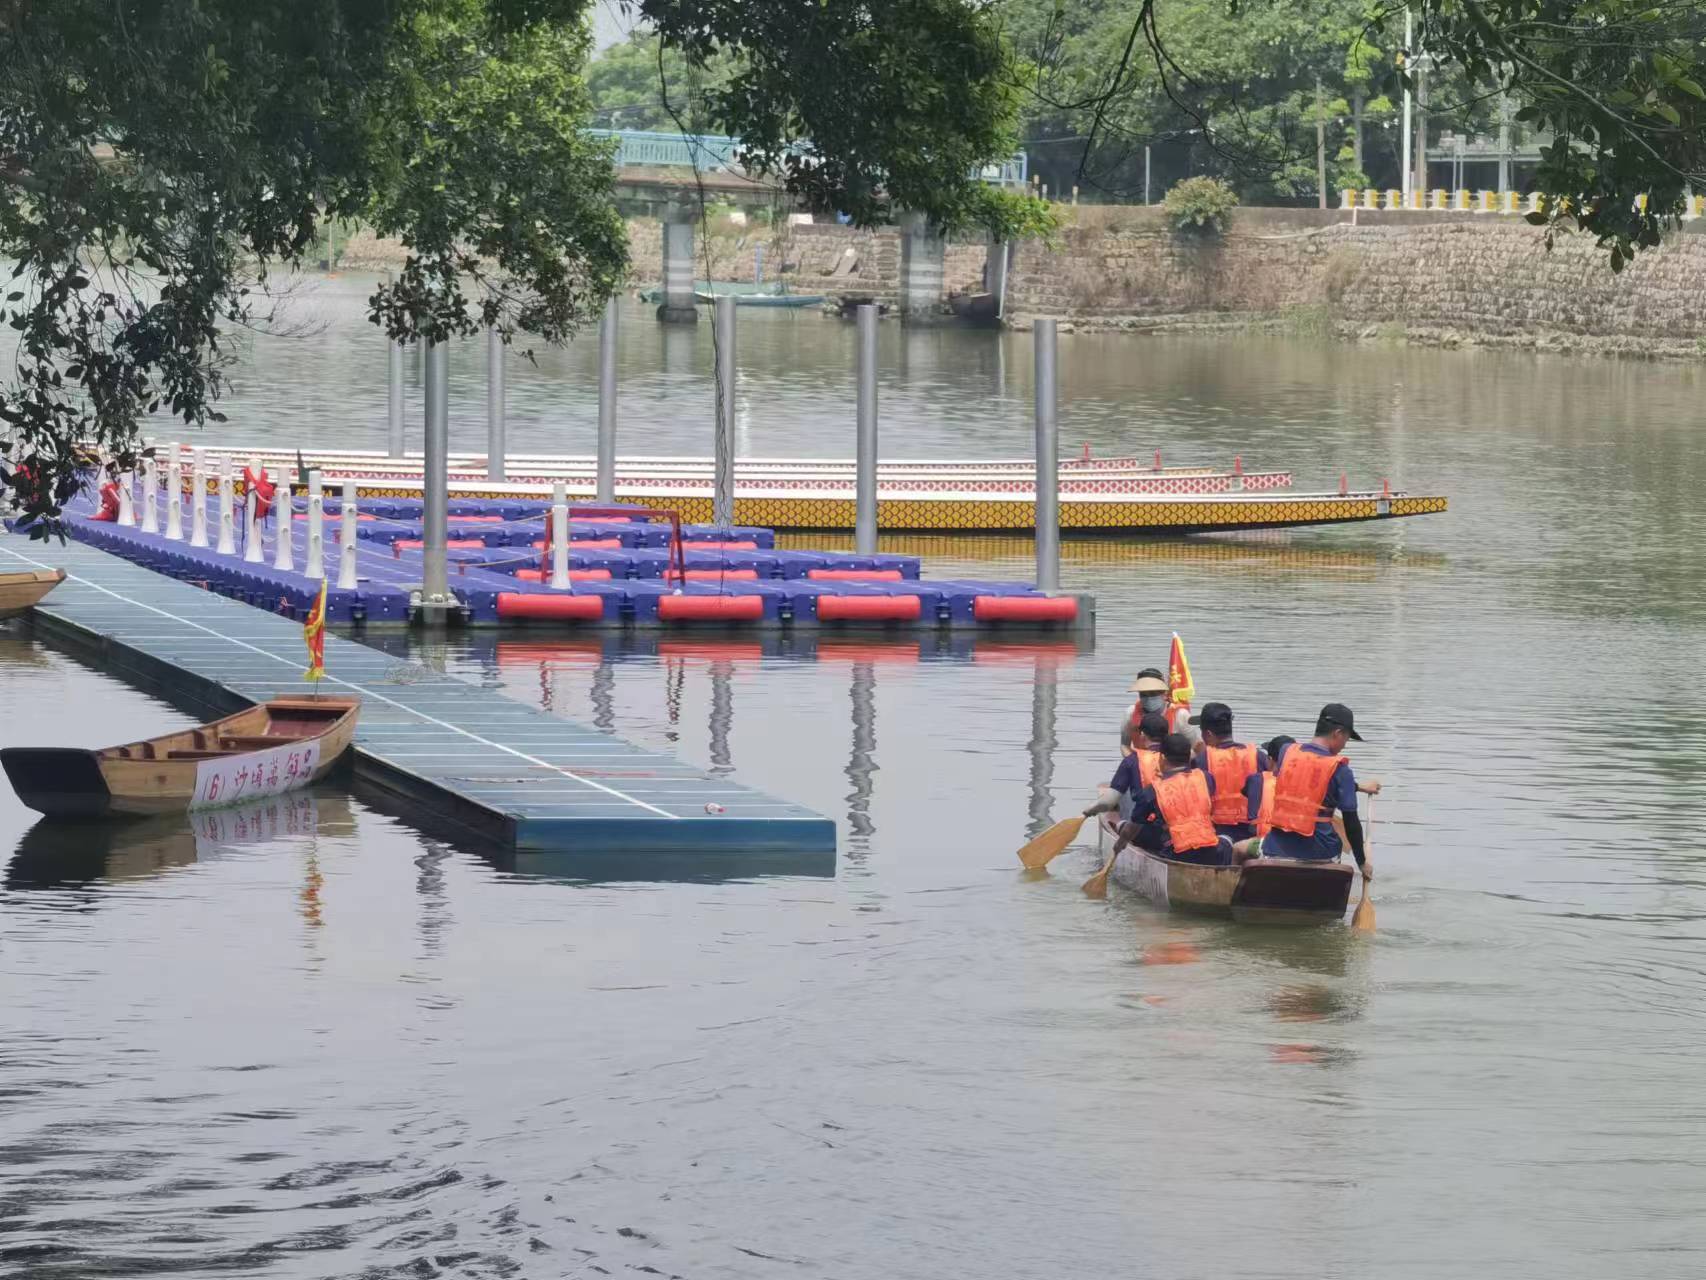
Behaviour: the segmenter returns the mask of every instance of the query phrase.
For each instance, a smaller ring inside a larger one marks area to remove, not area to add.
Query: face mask
[[[1139,706],[1145,712],[1158,712],[1163,710],[1166,704],[1166,695],[1159,693],[1147,693],[1140,695]]]

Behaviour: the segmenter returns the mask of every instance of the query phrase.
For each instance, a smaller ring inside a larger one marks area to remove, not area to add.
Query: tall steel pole
[[[404,409],[403,400],[403,344],[398,339],[388,339],[388,454],[393,458],[401,458],[405,450]]]
[[[619,334],[618,298],[613,296],[607,301],[599,328],[599,396],[596,475],[596,501],[607,504],[614,502],[617,413],[617,350]]]
[[[856,434],[856,503],[855,552],[861,556],[876,555],[878,542],[878,505],[877,482],[878,454],[878,307],[872,303],[857,308]]]
[[[448,349],[444,343],[428,342],[425,348],[425,416],[423,484],[423,566],[422,599],[429,607],[442,605],[448,595],[447,555],[448,462]]]
[[[487,363],[488,367],[487,406],[488,431],[487,452],[487,479],[501,482],[506,478],[505,395],[502,335],[496,326],[487,326]]]
[[[1038,589],[1050,593],[1058,592],[1060,551],[1058,488],[1057,353],[1056,320],[1049,318],[1034,321],[1036,470],[1035,539]]]
[[[715,305],[715,326],[718,408],[714,444],[713,523],[720,527],[732,526],[734,507],[734,445],[736,358],[735,302],[733,296],[717,297]]]

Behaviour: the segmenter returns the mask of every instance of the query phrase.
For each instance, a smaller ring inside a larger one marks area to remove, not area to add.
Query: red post
[[[1157,449],[1154,454],[1154,470],[1158,472],[1162,471],[1162,455],[1161,450]]]
[[[1233,474],[1241,477],[1243,473],[1242,466],[1242,460],[1241,455],[1235,455],[1233,470]]]
[[[1383,478],[1383,498],[1390,499],[1391,495],[1390,478]]]
[[[1339,493],[1342,497],[1348,493],[1348,478],[1347,473],[1341,472],[1339,489]]]
[[[1088,441],[1082,443],[1081,462],[1085,463],[1089,463],[1092,457],[1091,452],[1091,447]]]

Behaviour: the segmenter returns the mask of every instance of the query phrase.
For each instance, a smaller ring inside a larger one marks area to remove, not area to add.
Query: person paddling
[[[1115,854],[1124,844],[1134,842],[1145,848],[1144,836],[1157,828],[1161,835],[1159,847],[1150,850],[1180,861],[1209,865],[1228,865],[1233,859],[1233,843],[1216,832],[1211,817],[1216,782],[1194,759],[1191,741],[1180,733],[1167,734],[1162,744],[1163,768],[1153,783],[1134,795],[1131,820],[1122,826]]]
[[[1255,825],[1262,800],[1262,781],[1271,768],[1270,758],[1265,750],[1235,741],[1232,710],[1226,703],[1212,702],[1204,705],[1200,714],[1191,718],[1201,729],[1202,744],[1198,756],[1201,765],[1214,780],[1215,788],[1213,819],[1216,831],[1234,841],[1245,840],[1257,834]]]
[[[1373,881],[1372,865],[1367,857],[1356,797],[1359,789],[1348,759],[1341,754],[1349,740],[1363,741],[1355,727],[1353,711],[1343,704],[1331,703],[1322,708],[1311,742],[1292,744],[1282,752],[1274,789],[1270,829],[1265,835],[1237,847],[1240,858],[1265,857],[1304,861],[1337,861],[1347,843],[1365,880]],[[1344,834],[1342,839],[1333,821],[1335,814],[1341,816]]]
[[[1127,725],[1121,740],[1127,751],[1101,799],[1083,812],[1086,817],[1108,812],[1120,812],[1122,819],[1132,817],[1132,806],[1137,796],[1152,785],[1161,772],[1162,764],[1160,746],[1166,735],[1166,721],[1159,713],[1150,713]],[[1159,851],[1165,838],[1165,832],[1157,822],[1141,824],[1137,844]]]

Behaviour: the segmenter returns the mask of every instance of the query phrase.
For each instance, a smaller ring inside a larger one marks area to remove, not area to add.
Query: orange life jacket
[[[1157,778],[1153,785],[1158,808],[1168,830],[1175,853],[1214,847],[1218,839],[1211,820],[1210,796],[1207,779],[1199,769],[1191,768]]]
[[[1257,819],[1255,824],[1257,837],[1265,836],[1272,828],[1276,778],[1275,774],[1270,772],[1262,774],[1261,783],[1262,787]]]
[[[1152,787],[1157,781],[1160,771],[1161,755],[1157,749],[1142,749],[1135,752],[1138,758],[1139,784],[1143,787]]]
[[[1285,752],[1277,779],[1271,820],[1274,827],[1301,835],[1314,835],[1319,820],[1326,816],[1322,812],[1327,791],[1334,773],[1345,757],[1319,754],[1303,750],[1301,744]]]
[[[1242,824],[1248,821],[1248,805],[1244,790],[1247,780],[1257,769],[1257,755],[1255,746],[1245,745],[1234,747],[1205,747],[1206,763],[1215,783],[1212,811],[1213,822],[1222,825]]]

